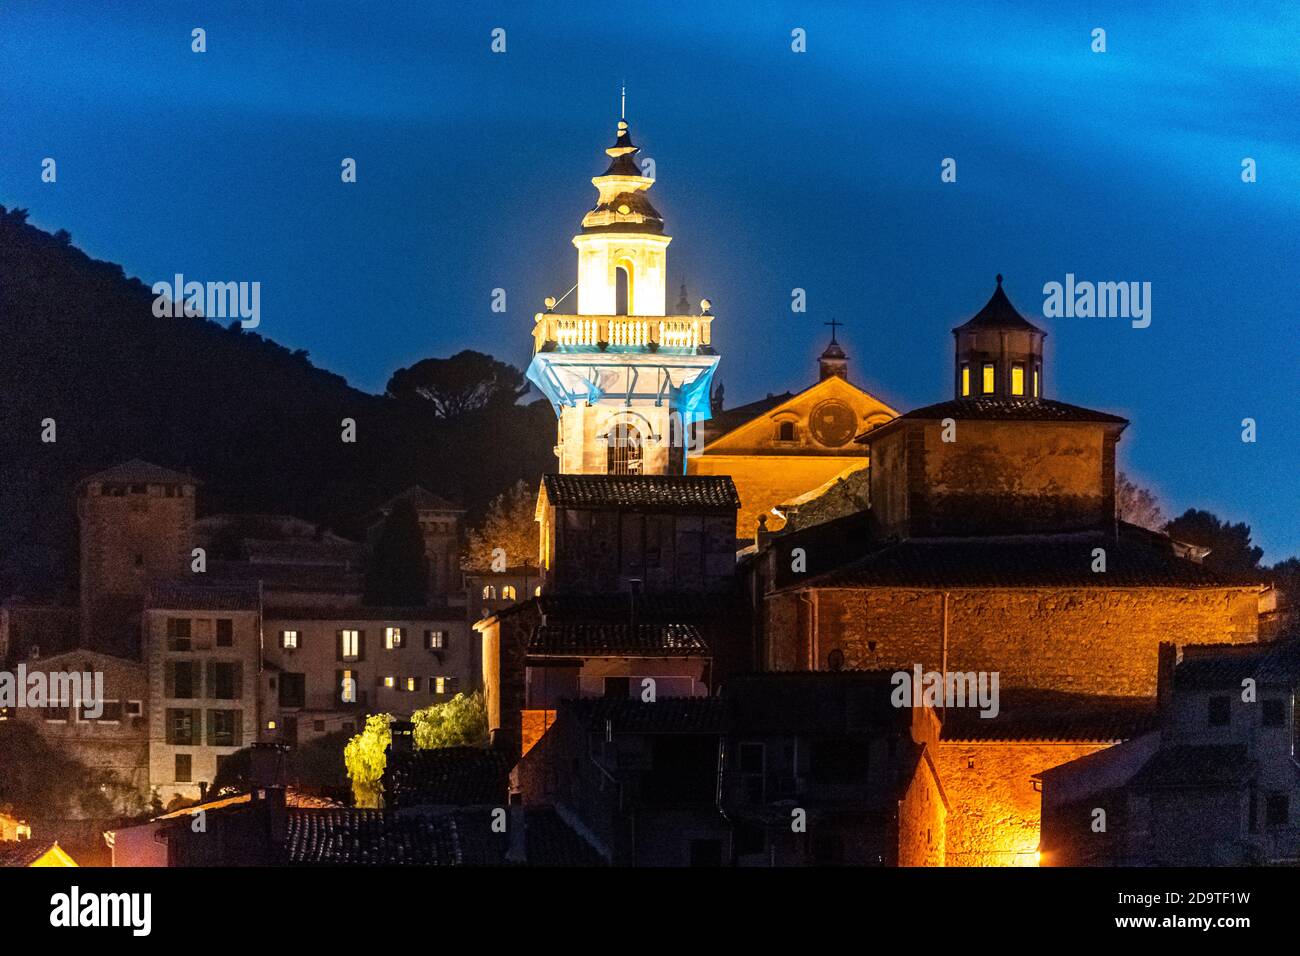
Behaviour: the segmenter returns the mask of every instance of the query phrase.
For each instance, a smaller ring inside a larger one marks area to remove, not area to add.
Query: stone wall
[[[951,742],[942,742],[935,750],[935,762],[949,803],[944,864],[948,866],[1037,866],[1040,835],[1041,794],[1031,778],[1042,771],[1107,748],[1104,743],[1002,742]]]
[[[1075,587],[1054,589],[963,589],[950,591],[947,670],[999,672],[1002,687],[1024,687],[1121,696],[1148,696],[1156,692],[1157,655],[1159,643],[1246,643],[1258,639],[1258,594],[1252,589],[1214,588],[1192,589],[1162,588],[1132,589]],[[935,590],[882,588],[781,591],[766,598],[767,630],[766,667],[776,670],[823,668],[830,650],[842,650],[845,668],[910,670],[916,663],[935,671],[943,668],[943,592]],[[815,607],[800,609],[800,594],[810,597]]]

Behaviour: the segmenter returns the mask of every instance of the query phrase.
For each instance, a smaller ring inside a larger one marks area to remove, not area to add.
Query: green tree
[[[492,570],[494,550],[502,549],[506,567],[535,563],[539,552],[539,528],[536,518],[537,492],[521,479],[512,488],[493,499],[482,522],[468,532],[464,568],[468,570],[487,571]]]
[[[437,418],[450,419],[472,412],[512,404],[529,391],[528,382],[521,371],[486,354],[471,350],[465,350],[447,359],[435,358],[425,359],[408,368],[400,369],[391,376],[386,390],[389,397],[427,403]]]
[[[354,802],[357,807],[378,809],[382,792],[382,778],[386,763],[386,752],[391,742],[391,732],[392,714],[382,713],[368,716],[362,732],[351,739],[344,748],[344,763],[353,788]]]
[[[412,607],[423,606],[427,601],[428,566],[424,539],[415,505],[407,499],[401,499],[394,507],[382,527],[367,566],[364,603],[371,606],[399,606]]]
[[[488,734],[486,705],[482,693],[475,691],[472,695],[459,694],[445,703],[432,705],[417,711],[412,716],[414,727],[414,744],[417,749],[431,749],[456,746],[483,746],[487,744]]]
[[[1224,571],[1249,571],[1257,569],[1263,553],[1262,548],[1251,545],[1251,528],[1245,523],[1230,524],[1222,521],[1212,513],[1195,509],[1189,509],[1164,527],[1165,532],[1175,539],[1211,549],[1203,563],[1208,567]]]

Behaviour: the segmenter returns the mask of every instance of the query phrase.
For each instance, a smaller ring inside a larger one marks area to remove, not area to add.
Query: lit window
[[[1036,366],[1033,373],[1033,397],[1039,397],[1039,368]]]
[[[275,720],[269,720],[267,724],[267,729],[273,731],[275,730],[277,725]]]
[[[516,590],[514,586],[510,585],[505,585],[502,590],[502,599],[511,601],[516,600]]]
[[[1011,372],[1011,395],[1020,396],[1024,395],[1024,366],[1020,364],[1013,364]]]
[[[961,371],[961,392],[962,396],[969,396],[971,388],[970,366],[963,364]]]
[[[542,592],[541,586],[539,585],[535,587],[534,594],[536,596],[540,596]]]
[[[459,678],[455,677],[436,677],[431,679],[432,689],[435,694],[453,694],[458,690]]]
[[[383,679],[383,683],[386,688],[393,688],[395,685],[395,678],[392,676],[387,676]]]
[[[387,627],[385,630],[385,645],[386,649],[396,649],[404,646],[404,632],[402,628],[398,627]]]
[[[340,701],[343,703],[357,703],[357,697],[355,671],[345,670],[340,673]]]
[[[284,630],[281,634],[281,647],[288,649],[296,649],[299,645],[299,632],[295,630]]]
[[[994,364],[983,364],[982,385],[982,390],[984,394],[992,394],[994,390]]]
[[[496,591],[495,586],[487,585],[483,587],[482,596],[484,600],[496,600]]]
[[[443,650],[446,646],[446,632],[437,630],[429,630],[425,632],[426,640],[426,649],[431,650]]]
[[[409,692],[413,692],[417,690],[417,679],[414,677],[407,677],[405,680],[405,689]]]
[[[360,660],[360,631],[351,629],[340,630],[340,648],[342,659],[347,660]]]

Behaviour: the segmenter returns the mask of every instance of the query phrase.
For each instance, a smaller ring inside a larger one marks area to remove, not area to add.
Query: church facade
[[[853,441],[861,431],[889,422],[898,412],[848,380],[848,358],[834,336],[819,360],[819,381],[797,394],[775,397],[714,417],[718,424],[700,454],[687,460],[691,474],[732,476],[741,500],[736,532],[739,540],[755,539],[760,531],[774,531],[784,527],[788,513],[808,497],[818,496],[866,467],[870,461],[865,447]]]

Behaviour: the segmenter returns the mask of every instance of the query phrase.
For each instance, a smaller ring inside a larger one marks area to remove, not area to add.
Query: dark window
[[[208,742],[209,746],[237,747],[242,745],[241,711],[235,710],[209,710],[208,715]]]
[[[306,689],[305,674],[299,673],[285,673],[281,675],[279,686],[279,702],[281,707],[305,707],[305,693]]]
[[[1280,727],[1285,726],[1286,704],[1284,700],[1278,699],[1267,699],[1263,700],[1262,719],[1263,727]]]
[[[242,666],[236,662],[211,662],[208,666],[208,677],[209,681],[208,696],[215,699],[224,700],[235,700],[241,697],[241,689]]]
[[[863,782],[867,777],[868,751],[865,740],[843,737],[814,740],[810,743],[809,760],[809,775],[814,782],[828,784],[847,784]]]
[[[166,689],[166,697],[176,699],[193,699],[200,696],[199,686],[200,680],[200,664],[196,661],[181,660],[168,662],[166,671],[168,687]]]
[[[172,651],[191,651],[191,621],[187,619],[167,618],[167,633],[168,649]]]
[[[190,754],[175,754],[175,782],[190,782],[192,778],[192,759]]]
[[[621,568],[623,572],[640,572],[643,567],[644,554],[642,536],[642,527],[643,523],[641,515],[625,514],[621,516]]]
[[[216,619],[216,646],[221,647],[228,647],[233,646],[233,619]]]
[[[793,442],[796,438],[795,423],[788,421],[778,423],[778,440],[785,442]]]
[[[1231,702],[1228,696],[1217,696],[1209,698],[1208,705],[1208,722],[1210,726],[1226,726],[1230,724]]]
[[[1267,826],[1286,826],[1289,821],[1289,801],[1286,794],[1274,794],[1267,796],[1265,810],[1265,818]]]
[[[200,741],[200,711],[188,709],[170,709],[166,709],[166,743],[170,745],[190,746],[197,745]]]
[[[325,732],[325,721],[318,719],[313,721],[313,732]]]
[[[722,863],[722,841],[717,839],[698,839],[690,841],[690,867],[720,867]]]
[[[609,698],[626,698],[630,696],[630,677],[606,677],[604,680],[604,697]]]

